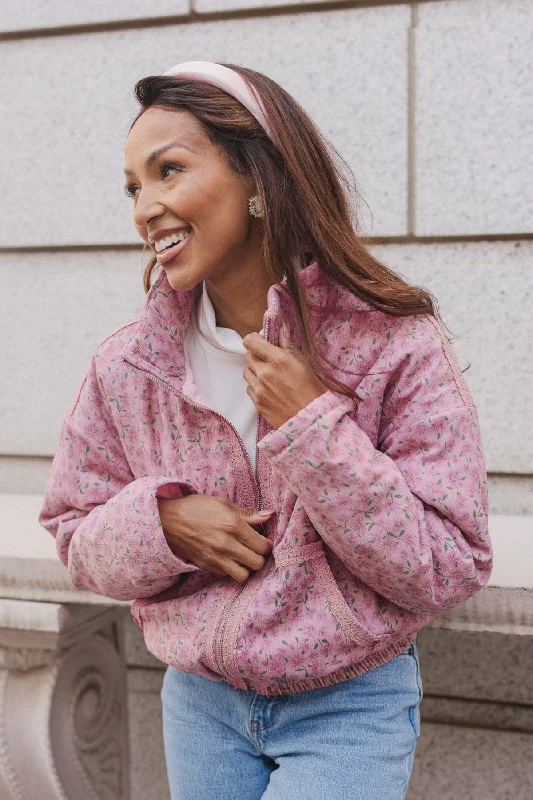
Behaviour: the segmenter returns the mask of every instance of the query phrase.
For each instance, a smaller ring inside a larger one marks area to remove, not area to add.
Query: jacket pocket
[[[383,637],[375,636],[360,624],[349,607],[336,581],[326,558],[322,541],[320,540],[311,544],[290,548],[282,548],[275,550],[273,554],[277,569],[307,562],[313,573],[320,591],[326,602],[330,612],[337,622],[344,634],[357,645],[372,649],[379,643],[383,644]]]

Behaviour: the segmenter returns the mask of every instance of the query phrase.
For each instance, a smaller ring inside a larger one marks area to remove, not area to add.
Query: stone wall
[[[437,293],[445,320],[456,336],[456,348],[480,412],[490,478],[491,511],[506,515],[533,515],[533,416],[531,412],[533,317],[533,161],[530,154],[533,137],[533,8],[530,0],[434,0],[426,2],[231,0],[88,1],[4,0],[0,17],[0,67],[3,101],[0,122],[0,171],[4,187],[0,231],[0,284],[3,289],[0,419],[0,492],[42,493],[62,421],[98,341],[139,310],[143,297],[141,278],[144,257],[130,218],[130,204],[122,192],[122,145],[135,109],[131,90],[138,77],[163,71],[178,61],[202,59],[240,63],[266,72],[294,94],[353,168],[362,198],[362,227],[376,252],[393,268]],[[512,637],[465,632],[445,642],[440,630],[421,634],[426,715],[413,787],[413,800],[530,798],[533,782],[525,753],[531,746],[533,687],[524,665],[533,661],[531,638],[519,638],[521,650],[514,656]],[[132,783],[134,799],[151,797],[141,786],[147,750],[136,747],[159,723],[157,689],[161,666],[138,665],[133,658],[128,679],[137,697],[131,708],[137,780]],[[511,666],[518,670],[513,692],[503,677]],[[470,678],[478,663],[489,665],[476,685]]]

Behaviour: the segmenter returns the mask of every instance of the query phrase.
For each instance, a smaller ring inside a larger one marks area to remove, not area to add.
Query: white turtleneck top
[[[231,328],[217,327],[214,308],[208,294],[204,280],[203,291],[191,313],[191,323],[185,335],[184,346],[187,371],[187,380],[184,389],[189,396],[219,412],[233,424],[242,439],[255,471],[256,457],[257,413],[255,406],[246,392],[247,384],[243,377],[243,371],[246,367],[244,356],[246,352],[239,334]]]

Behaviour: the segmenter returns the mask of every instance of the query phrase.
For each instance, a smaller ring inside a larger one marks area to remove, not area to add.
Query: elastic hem
[[[341,668],[325,676],[300,680],[278,681],[274,684],[263,682],[254,682],[246,681],[247,689],[255,691],[259,694],[268,697],[295,693],[328,687],[349,679],[356,677],[378,667],[390,661],[400,653],[410,647],[416,639],[416,636],[398,641],[372,654],[356,664]]]

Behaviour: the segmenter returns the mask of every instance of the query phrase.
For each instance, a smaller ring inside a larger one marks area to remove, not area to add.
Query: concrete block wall
[[[205,59],[240,63],[266,72],[295,95],[350,164],[362,197],[362,229],[382,259],[409,279],[427,286],[437,295],[445,320],[457,337],[455,345],[480,412],[490,478],[491,510],[501,514],[533,515],[533,414],[531,410],[533,319],[533,164],[530,153],[533,130],[533,7],[530,0],[422,0],[415,2],[272,0],[164,0],[155,5],[135,0],[56,3],[51,0],[6,0],[0,16],[0,66],[4,105],[0,121],[0,172],[3,182],[3,212],[0,216],[0,283],[2,290],[0,368],[3,378],[0,399],[0,492],[43,492],[61,423],[96,346],[110,331],[139,312],[143,299],[141,279],[144,256],[130,218],[131,208],[122,191],[122,145],[136,110],[131,89],[141,76],[161,72],[178,61]],[[503,763],[513,753],[513,766],[531,744],[531,722],[505,728],[501,714],[533,708],[533,693],[526,699],[492,698],[500,714],[484,716],[481,728],[470,706],[442,707],[450,691],[430,682],[426,704],[428,721],[424,729],[412,798],[530,798],[531,780]],[[508,787],[490,795],[495,780],[459,791],[458,780],[472,757],[480,774],[489,763]],[[162,673],[152,663],[153,683],[142,683],[148,668],[132,665],[132,691],[142,693],[157,722],[156,689]],[[450,778],[425,784],[442,752]],[[147,715],[137,713],[139,742],[145,739]],[[475,692],[456,697],[456,703],[479,702]],[[426,636],[428,675],[434,658]],[[458,661],[456,676],[469,670]]]
[[[361,204],[362,227],[383,259],[408,278],[425,284],[437,294],[445,319],[458,337],[456,345],[480,411],[491,481],[491,505],[496,513],[533,513],[533,422],[529,407],[533,362],[529,353],[533,322],[528,310],[532,293],[533,169],[529,151],[533,130],[532,60],[533,12],[530,0],[437,0],[414,3],[285,3],[281,0],[199,0],[191,7],[185,0],[160,2],[155,10],[136,0],[110,5],[97,0],[86,3],[19,2],[8,2],[0,21],[0,72],[3,76],[4,112],[0,119],[0,165],[5,191],[0,227],[0,276],[6,299],[2,325],[9,333],[0,352],[4,389],[0,402],[0,491],[42,491],[61,422],[95,346],[107,333],[140,310],[143,255],[131,221],[130,206],[122,191],[122,146],[135,110],[131,89],[139,76],[162,71],[176,61],[199,58],[240,62],[269,73],[301,101],[350,164],[365,203]]]

